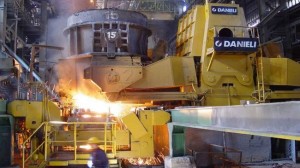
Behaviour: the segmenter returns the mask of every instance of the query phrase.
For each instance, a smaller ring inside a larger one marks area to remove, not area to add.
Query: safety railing
[[[110,147],[110,151],[115,157],[117,147],[116,140],[117,122],[44,122],[24,141],[23,146],[23,154],[22,163],[23,161],[22,167],[25,168],[26,163],[39,151],[43,148],[44,150],[44,162],[48,161],[51,153],[50,146],[53,146],[53,144],[66,143],[71,143],[73,147],[72,146],[73,152],[73,156],[74,160],[77,160],[77,155],[78,143],[88,143],[88,139],[77,139],[77,134],[78,136],[79,131],[83,131],[85,129],[80,129],[81,127],[89,125],[89,126],[93,125],[97,127],[101,126],[101,130],[103,134],[103,139],[99,139],[99,143],[104,146],[104,151],[108,153],[108,147]],[[43,142],[39,142],[37,149],[30,150],[32,151],[26,158],[25,148],[26,144],[31,142],[31,139],[37,135],[42,129],[44,137]],[[57,131],[63,131],[63,126],[73,126],[69,131],[73,131],[73,139],[63,140],[59,139],[58,141],[55,136]],[[93,136],[98,136],[96,135],[90,135]]]
[[[264,103],[268,96],[266,93],[265,83],[264,72],[263,55],[262,47],[261,46],[259,50],[259,54],[256,64],[257,64],[256,68],[257,78],[257,97],[254,97],[258,102],[263,103]]]
[[[26,148],[26,144],[31,142],[32,138],[37,135],[38,132],[45,128],[45,123],[42,123],[27,139],[23,142],[22,147],[22,168],[25,168],[25,165],[37,152],[38,151],[44,146],[45,142],[46,141],[40,142],[39,146],[30,153],[29,153],[28,157],[26,157],[26,153],[25,152]]]

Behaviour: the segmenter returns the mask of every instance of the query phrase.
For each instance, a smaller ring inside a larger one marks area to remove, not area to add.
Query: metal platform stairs
[[[26,141],[24,141],[23,146],[26,146],[27,142],[31,144],[31,150],[26,152],[26,148],[23,148],[22,168],[28,167],[33,168],[54,167],[67,166],[86,167],[90,159],[90,154],[91,152],[87,143],[90,136],[96,137],[99,141],[99,147],[105,151],[109,160],[110,167],[119,167],[119,163],[116,157],[116,143],[115,139],[116,133],[116,123],[112,122],[44,122],[38,127]]]

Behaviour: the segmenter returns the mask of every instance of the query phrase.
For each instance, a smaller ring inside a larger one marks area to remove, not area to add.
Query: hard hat
[[[39,157],[38,154],[33,154],[33,156],[32,156],[34,161],[37,161]]]
[[[91,144],[96,144],[100,143],[100,140],[96,137],[92,137],[88,139],[88,143]]]

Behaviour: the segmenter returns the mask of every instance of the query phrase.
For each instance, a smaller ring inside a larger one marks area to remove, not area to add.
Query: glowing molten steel
[[[98,99],[81,93],[77,93],[73,95],[73,98],[75,107],[87,110],[89,110],[92,112],[94,112],[102,114],[104,113],[109,114],[116,116],[119,116],[123,111],[125,108],[123,104],[121,103],[112,103],[104,99]],[[88,118],[90,116],[84,116]]]
[[[151,158],[131,158],[127,160],[131,165],[160,165],[162,164],[162,160],[159,158],[153,157],[149,157]]]
[[[89,145],[80,145],[79,148],[89,150],[93,148]]]

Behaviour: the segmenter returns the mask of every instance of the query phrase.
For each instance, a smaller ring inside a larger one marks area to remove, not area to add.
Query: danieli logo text
[[[214,47],[216,51],[253,51],[257,50],[258,44],[258,40],[255,38],[231,38],[219,37],[215,37],[214,40]]]
[[[237,7],[232,7],[216,6],[212,6],[211,9],[212,13],[214,14],[218,14],[233,15],[237,15],[238,13],[238,11]]]
[[[216,41],[215,42],[215,46],[220,47],[224,44],[219,40],[218,40]]]

